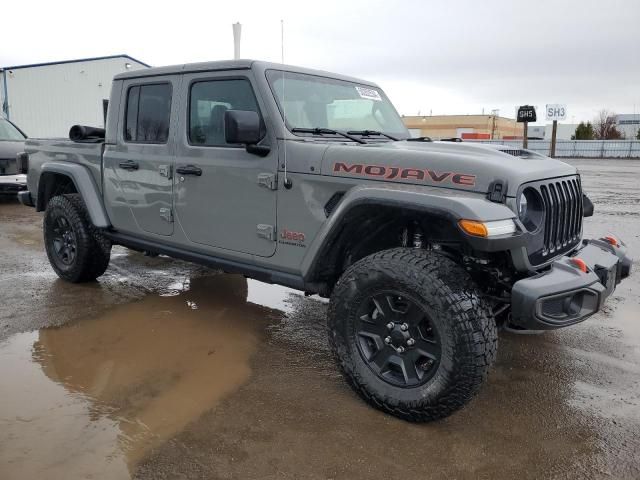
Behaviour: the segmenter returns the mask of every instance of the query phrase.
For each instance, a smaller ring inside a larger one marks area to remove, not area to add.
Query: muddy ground
[[[487,384],[470,406],[444,421],[422,425],[409,424],[369,408],[348,389],[329,357],[324,328],[325,302],[289,290],[163,258],[151,258],[115,247],[109,271],[96,284],[70,285],[58,280],[49,267],[41,241],[41,215],[14,202],[0,202],[0,479],[163,479],[200,478],[217,479],[538,478],[640,478],[640,273],[621,284],[603,311],[579,326],[538,336],[501,334],[498,359]],[[576,160],[585,188],[596,205],[596,215],[585,222],[586,237],[616,232],[638,256],[640,251],[640,161]]]

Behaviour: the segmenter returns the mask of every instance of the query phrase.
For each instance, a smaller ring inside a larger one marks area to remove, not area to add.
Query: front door
[[[172,190],[172,168],[175,157],[175,146],[172,139],[175,128],[170,120],[177,115],[180,76],[167,76],[124,81],[121,99],[119,128],[117,145],[106,145],[104,156],[104,181],[106,204],[110,207],[109,215],[118,230],[137,234],[146,233],[168,236],[173,233]]]
[[[276,193],[275,178],[277,167],[277,153],[274,149],[264,157],[248,153],[244,146],[227,144],[225,140],[224,125],[225,112],[232,109],[237,110],[263,111],[254,92],[253,81],[249,71],[237,72],[213,72],[188,74],[183,77],[186,94],[186,110],[181,117],[184,122],[180,127],[177,144],[174,198],[177,219],[189,241],[205,246],[263,256],[271,256],[275,253]]]

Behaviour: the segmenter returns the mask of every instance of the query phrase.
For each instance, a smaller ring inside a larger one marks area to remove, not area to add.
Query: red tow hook
[[[573,265],[584,273],[587,273],[588,269],[586,262],[578,257],[574,257],[569,260]]]
[[[615,247],[620,247],[620,244],[617,238],[611,235],[610,235],[603,237],[603,240],[607,242],[611,245]]]

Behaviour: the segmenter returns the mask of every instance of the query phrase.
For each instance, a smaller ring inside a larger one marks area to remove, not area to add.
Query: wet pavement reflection
[[[151,295],[135,303],[118,307],[96,318],[14,336],[0,346],[0,376],[4,393],[0,402],[3,423],[0,437],[4,447],[0,452],[0,465],[10,466],[3,473],[10,478],[36,478],[46,474],[46,478],[81,478],[87,475],[111,478],[121,477],[147,453],[181,430],[246,381],[251,372],[250,359],[256,348],[261,325],[278,314],[269,309],[247,302],[248,286],[244,277],[229,275],[214,275],[172,285],[160,295]]]

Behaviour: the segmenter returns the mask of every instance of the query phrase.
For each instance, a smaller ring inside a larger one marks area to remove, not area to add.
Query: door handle
[[[119,167],[123,169],[131,171],[138,170],[139,166],[138,163],[130,160],[126,161],[124,161],[119,163]]]
[[[202,174],[202,169],[193,165],[183,165],[185,166],[180,166],[176,168],[176,173],[182,175],[190,175],[201,176]]]

